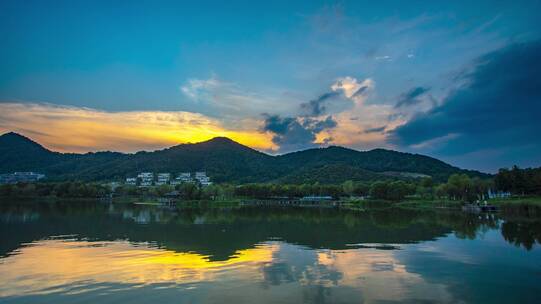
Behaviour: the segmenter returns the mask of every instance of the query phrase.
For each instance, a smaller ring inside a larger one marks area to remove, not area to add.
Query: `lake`
[[[334,209],[257,208],[251,207],[222,209],[210,208],[174,210],[151,206],[131,205],[58,203],[20,204],[2,203],[0,207],[0,303],[336,303],[539,303],[541,292],[541,219],[519,215],[480,215],[457,212],[403,210],[390,208],[353,211]]]

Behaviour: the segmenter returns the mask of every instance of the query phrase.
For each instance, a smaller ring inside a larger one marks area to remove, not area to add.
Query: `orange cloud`
[[[274,150],[278,148],[272,143],[270,135],[259,132],[259,121],[251,119],[237,121],[234,128],[227,127],[219,120],[198,113],[175,111],[177,112],[153,111],[108,112],[87,108],[70,107],[47,104],[24,103],[0,103],[0,129],[2,133],[12,131],[20,133],[30,137],[52,150],[64,152],[81,152],[109,150],[127,152],[134,152],[140,150],[155,150],[181,143],[198,142],[221,136],[228,137],[240,143],[257,149],[268,150]]]

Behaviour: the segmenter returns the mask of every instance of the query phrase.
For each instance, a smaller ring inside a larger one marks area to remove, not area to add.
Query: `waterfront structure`
[[[305,196],[301,198],[300,201],[307,202],[314,202],[327,201],[331,201],[333,200],[332,196]]]
[[[32,172],[13,172],[15,173],[1,174],[0,175],[0,184],[14,184],[22,182],[35,182],[45,178],[45,175],[40,173]]]

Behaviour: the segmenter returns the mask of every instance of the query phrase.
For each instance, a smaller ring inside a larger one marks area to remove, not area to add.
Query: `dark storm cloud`
[[[272,115],[264,114],[265,119],[262,131],[274,133],[272,140],[274,143],[279,146],[281,152],[298,150],[318,146],[318,145],[314,143],[317,134],[325,130],[334,128],[337,124],[335,120],[331,116],[327,116],[325,120],[319,120],[308,118],[302,120],[298,118],[288,117],[282,117],[278,115]]]
[[[404,106],[408,106],[416,104],[422,101],[418,98],[418,97],[422,96],[430,90],[430,88],[422,87],[415,87],[404,93],[400,95],[399,99],[394,108],[398,108]]]
[[[526,149],[531,153],[537,154],[536,161],[541,161],[541,142],[539,134],[541,130],[541,41],[511,45],[481,57],[476,61],[474,70],[463,75],[466,84],[450,94],[441,105],[434,108],[430,111],[414,118],[391,133],[391,141],[398,145],[409,146],[442,139],[443,143],[435,149],[443,154],[456,155],[488,149]],[[526,155],[524,151],[513,154],[514,160],[519,160]]]
[[[265,119],[264,124],[263,130],[265,131],[269,131],[276,134],[281,134],[279,135],[285,134],[288,130],[289,126],[294,122],[295,122],[295,118],[285,117],[283,118],[278,115],[270,115],[264,114]]]
[[[344,106],[343,102],[348,101],[346,106],[350,106],[351,102],[345,98],[341,92],[330,91],[321,95],[317,98],[301,104],[300,106],[302,114],[295,116],[285,117],[278,115],[263,114],[264,120],[264,124],[261,131],[266,132],[270,132],[274,134],[272,142],[279,146],[281,152],[287,152],[319,146],[319,144],[314,143],[317,134],[326,130],[332,129],[336,127],[337,123],[331,115],[327,115],[324,119],[320,117],[328,111],[327,106],[332,99],[334,107],[327,112],[340,112]],[[327,142],[332,139],[326,138]]]
[[[302,125],[306,128],[313,131],[314,133],[318,133],[321,132],[326,129],[331,129],[337,126],[337,122],[334,120],[332,116],[327,116],[326,120],[321,120],[307,119],[304,121]]]
[[[341,95],[337,92],[331,91],[332,92],[328,92],[321,95],[317,98],[308,102],[304,103],[301,104],[301,109],[305,111],[309,116],[319,116],[325,113],[326,109],[326,107],[324,103],[328,100],[338,96]]]

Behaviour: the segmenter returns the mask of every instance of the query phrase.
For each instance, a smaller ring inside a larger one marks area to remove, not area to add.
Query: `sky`
[[[66,152],[155,150],[181,143],[201,141],[224,135],[263,152],[278,154],[310,148],[338,145],[360,150],[384,148],[432,156],[460,167],[490,172],[517,164],[522,167],[541,166],[541,143],[538,134],[541,129],[541,16],[541,1],[329,1],[0,1],[0,133],[12,131],[23,134],[56,151]]]

